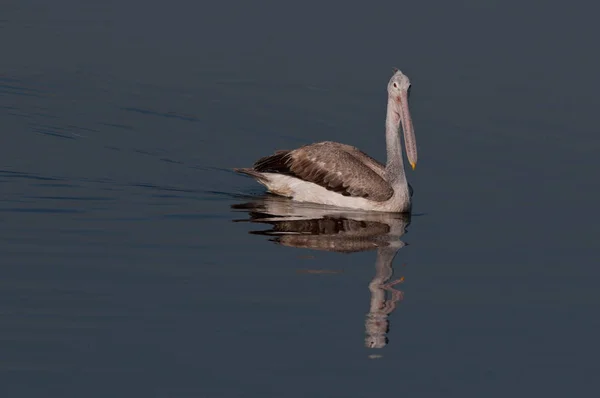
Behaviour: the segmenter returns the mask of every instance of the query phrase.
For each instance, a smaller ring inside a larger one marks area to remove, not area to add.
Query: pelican
[[[279,150],[272,155],[261,158],[255,162],[252,168],[236,168],[235,171],[252,177],[265,186],[273,194],[288,197],[295,201],[321,204],[360,210],[405,213],[411,212],[412,187],[407,183],[399,134],[400,123],[404,134],[404,141],[408,159],[414,171],[417,161],[417,147],[408,102],[411,83],[408,77],[395,67],[394,72],[387,86],[388,97],[386,121],[386,133],[387,163],[384,165],[353,146],[329,141],[314,143],[292,150]]]

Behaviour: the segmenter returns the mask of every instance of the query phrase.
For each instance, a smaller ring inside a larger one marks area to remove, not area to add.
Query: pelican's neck
[[[397,110],[397,106],[394,102],[394,99],[390,97],[388,100],[386,120],[386,138],[387,154],[386,175],[387,179],[394,187],[402,186],[406,187],[407,184],[404,170],[402,150],[399,133],[400,115]]]

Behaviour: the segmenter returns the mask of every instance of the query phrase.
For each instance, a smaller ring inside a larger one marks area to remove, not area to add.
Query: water
[[[412,396],[597,396],[598,308],[597,202],[600,141],[596,127],[598,72],[596,5],[574,2],[444,2],[316,3],[212,3],[177,1],[154,5],[136,0],[103,3],[60,0],[51,3],[29,0],[0,5],[0,113],[2,124],[0,152],[0,389],[6,397],[74,396],[265,397],[357,397],[396,394]],[[413,215],[410,219],[301,206],[267,197],[259,185],[230,171],[274,151],[326,139],[352,144],[384,160],[385,86],[394,66],[402,69],[412,80],[411,106],[419,151],[419,167],[407,175],[415,190]]]

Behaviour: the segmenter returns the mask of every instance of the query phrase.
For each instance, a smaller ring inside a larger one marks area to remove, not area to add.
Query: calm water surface
[[[0,4],[0,137],[0,390],[5,397],[79,396],[234,397],[354,397],[402,395],[413,397],[597,396],[599,311],[598,222],[600,147],[597,120],[600,57],[597,48],[599,6],[551,1],[507,2],[496,1],[347,3],[207,2],[179,1],[155,4],[134,0],[114,2],[24,0]],[[269,153],[320,140],[336,140],[357,146],[384,161],[385,87],[395,66],[413,81],[411,100],[420,164],[407,175],[415,191],[412,217],[350,212],[292,203],[267,196],[259,185],[230,171]]]

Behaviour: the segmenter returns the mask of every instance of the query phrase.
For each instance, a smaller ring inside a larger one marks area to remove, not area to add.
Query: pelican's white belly
[[[407,204],[403,202],[407,201],[395,192],[392,198],[384,202],[377,202],[362,198],[347,196],[329,190],[319,185],[293,177],[276,173],[261,173],[266,177],[267,181],[259,181],[267,187],[269,191],[275,194],[292,198],[294,201],[315,203],[347,208],[366,210],[393,212],[403,212],[410,211],[410,199]]]

